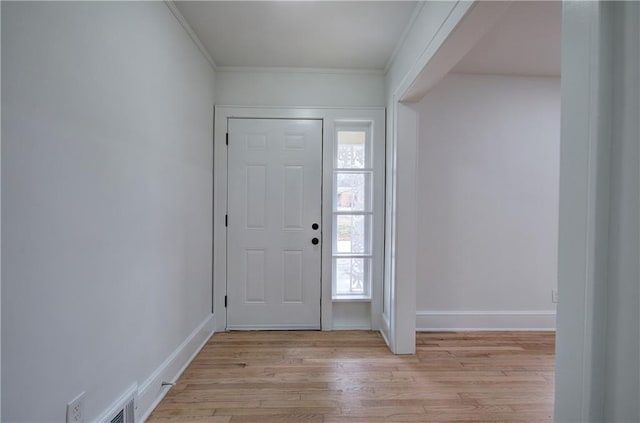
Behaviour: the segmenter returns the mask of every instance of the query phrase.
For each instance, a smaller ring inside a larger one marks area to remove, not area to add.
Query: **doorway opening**
[[[561,4],[557,2],[513,2],[495,23],[426,94],[420,101],[412,105],[418,119],[418,222],[416,308],[418,331],[449,330],[531,330],[554,331],[557,295],[560,141]]]

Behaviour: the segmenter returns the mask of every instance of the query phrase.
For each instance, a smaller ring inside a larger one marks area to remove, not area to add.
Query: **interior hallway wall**
[[[563,51],[561,173],[560,184],[559,293],[554,420],[558,422],[640,422],[640,118],[640,4],[635,2],[563,2]]]
[[[552,291],[557,285],[557,260],[560,112],[560,78],[545,78],[450,74],[428,93],[419,106],[419,173],[417,319],[417,329],[450,329],[555,328],[555,306],[552,302]]]
[[[211,243],[213,70],[163,2],[2,2],[2,396],[2,422],[64,422],[66,403],[85,390],[86,421],[92,421],[135,382],[154,381],[150,389],[162,389],[151,376],[211,314]]]
[[[415,335],[416,243],[415,235],[416,191],[414,170],[416,165],[416,114],[412,107],[399,103],[423,67],[435,54],[473,5],[471,2],[423,2],[418,5],[402,39],[392,57],[385,76],[385,99],[387,107],[385,229],[385,266],[383,290],[382,334],[393,352],[400,353],[413,353],[415,349]]]
[[[216,72],[216,104],[223,105],[260,106],[284,107],[288,106],[331,107],[380,107],[385,105],[384,84],[384,76],[380,74],[323,71],[261,70],[252,71],[244,70],[224,70]]]
[[[227,105],[257,107],[275,107],[280,108],[293,107],[346,108],[383,107],[385,103],[384,85],[385,80],[382,73],[342,70],[258,69],[253,70],[243,69],[223,69],[216,70],[216,103],[223,106]],[[331,327],[323,329],[370,328],[372,324],[371,305],[358,302],[333,302],[331,306],[331,312],[324,315],[331,315]],[[374,294],[374,298],[380,298],[380,294]],[[348,112],[343,118],[349,118]]]

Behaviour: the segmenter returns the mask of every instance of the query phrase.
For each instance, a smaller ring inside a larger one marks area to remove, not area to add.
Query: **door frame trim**
[[[227,199],[227,152],[226,143],[227,123],[229,118],[260,119],[319,119],[323,121],[323,140],[322,199],[332,199],[332,170],[327,165],[333,161],[333,144],[332,140],[335,122],[349,120],[369,120],[384,123],[385,107],[357,108],[328,108],[227,106],[215,105],[214,134],[213,212],[213,307],[216,331],[225,331],[227,327],[225,305],[227,270],[227,231],[225,225],[225,216],[228,210]],[[332,307],[333,306],[331,277],[332,271],[332,201],[323,201],[322,205],[321,300],[321,330],[333,330]],[[382,279],[373,282],[372,289],[374,293],[371,302],[371,326],[375,331],[380,327],[382,308]],[[382,131],[384,138],[384,127]]]

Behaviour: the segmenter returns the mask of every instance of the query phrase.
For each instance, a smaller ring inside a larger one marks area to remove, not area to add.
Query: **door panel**
[[[228,119],[229,140],[228,157],[228,230],[227,329],[320,329],[321,244],[312,244],[312,238],[321,239],[320,229],[313,230],[312,225],[321,222],[322,142],[322,120],[268,119]]]

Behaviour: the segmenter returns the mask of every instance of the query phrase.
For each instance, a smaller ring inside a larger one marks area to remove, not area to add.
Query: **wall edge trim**
[[[177,7],[174,1],[170,0],[164,0],[165,5],[166,5],[178,22],[189,36],[196,46],[201,53],[205,58],[215,72],[217,70],[217,66],[211,55],[205,47],[199,38],[184,17]]]

